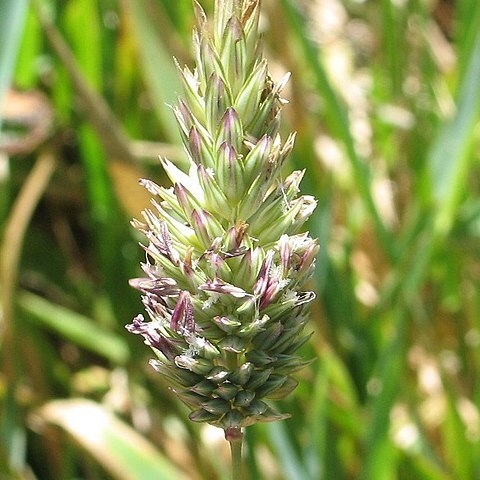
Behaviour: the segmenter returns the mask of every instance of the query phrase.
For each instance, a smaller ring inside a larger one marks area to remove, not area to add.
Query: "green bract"
[[[245,427],[259,421],[270,421],[287,417],[271,409],[266,400],[281,399],[298,385],[291,375],[308,363],[294,353],[309,338],[303,331],[308,318],[308,304],[314,297],[313,293],[303,291],[306,280],[311,276],[318,244],[300,229],[317,204],[313,197],[297,195],[303,172],[295,171],[285,178],[280,174],[294,142],[294,134],[282,141],[278,133],[280,110],[285,101],[279,95],[289,76],[274,85],[258,42],[259,0],[216,0],[213,30],[210,30],[201,6],[195,2],[197,26],[193,36],[196,65],[195,71],[179,68],[185,87],[184,98],[173,108],[191,167],[184,172],[164,158],[161,162],[173,184],[173,188],[163,188],[146,179],[141,182],[155,197],[152,210],[143,211],[144,222],[132,222],[147,237],[146,262],[142,267],[147,277],[131,280],[132,286],[140,290],[150,322],[139,314],[127,328],[134,333],[141,334],[158,357],[150,362],[158,372],[168,378],[176,395],[193,410],[189,418],[199,422],[207,422],[225,429]]]

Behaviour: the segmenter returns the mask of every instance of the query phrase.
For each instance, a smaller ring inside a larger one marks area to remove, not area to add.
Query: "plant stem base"
[[[242,452],[243,432],[241,428],[237,427],[232,427],[225,430],[225,438],[230,444],[231,453],[232,457],[232,480],[241,480],[242,476]]]

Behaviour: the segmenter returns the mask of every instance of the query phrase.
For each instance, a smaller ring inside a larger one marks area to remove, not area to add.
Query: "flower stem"
[[[230,445],[232,460],[232,480],[242,480],[242,451],[243,433],[240,427],[232,427],[225,430],[225,437],[227,441],[229,441]]]
[[[241,480],[242,474],[241,476],[242,464],[242,452],[241,454],[242,446],[242,440],[238,441],[234,441],[230,442],[230,445],[232,457],[232,480]]]

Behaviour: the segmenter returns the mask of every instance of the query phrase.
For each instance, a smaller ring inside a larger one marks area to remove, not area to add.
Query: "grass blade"
[[[56,168],[56,159],[50,151],[40,155],[15,202],[8,219],[2,244],[2,250],[0,254],[0,278],[2,289],[0,298],[3,309],[0,325],[7,348],[11,348],[10,341],[14,338],[13,327],[13,301],[17,284],[18,274],[18,267],[23,243],[30,220]],[[8,354],[6,362],[10,362]]]
[[[322,461],[325,457],[327,429],[328,425],[327,416],[327,400],[328,388],[330,380],[328,369],[328,364],[323,361],[321,365],[318,369],[310,409],[306,417],[311,419],[311,427],[309,431],[310,438],[305,449],[305,464],[309,472],[310,478],[321,479],[325,479],[325,466]]]
[[[129,354],[127,345],[120,337],[111,332],[102,329],[92,321],[84,316],[60,306],[52,303],[34,294],[23,292],[18,296],[18,304],[22,313],[30,319],[51,330],[68,340],[97,354],[109,360],[115,364],[123,364],[128,360]]]
[[[384,348],[383,353],[379,356],[376,371],[371,381],[374,396],[371,397],[371,418],[366,440],[366,456],[361,480],[383,480],[396,477],[392,476],[396,470],[395,449],[389,438],[390,413],[397,396],[402,376],[404,361],[404,352],[406,336],[406,319],[403,310],[395,312],[396,335]]]
[[[78,399],[51,401],[37,412],[41,420],[60,427],[93,456],[99,464],[117,480],[169,480],[173,479],[186,480],[185,476],[166,459],[155,447],[126,424],[117,418],[102,406],[91,401]]]
[[[9,86],[15,65],[15,61],[28,4],[27,0],[1,0],[0,5],[0,112],[2,111],[3,101],[5,93]],[[0,152],[0,223],[5,218],[7,210],[8,194],[9,185],[8,182],[8,158]],[[2,128],[3,115],[0,114],[0,132]]]
[[[431,180],[433,199],[437,207],[436,219],[434,227],[435,233],[443,235],[449,231],[455,218],[457,208],[463,193],[470,167],[475,156],[471,154],[475,137],[474,132],[480,118],[480,90],[477,85],[480,77],[480,30],[478,30],[465,75],[460,85],[456,112],[452,119],[444,125],[431,149],[428,159]]]
[[[451,470],[454,472],[454,477],[459,480],[469,480],[475,477],[472,459],[473,444],[468,441],[466,437],[466,427],[458,411],[459,401],[444,374],[444,384],[446,396],[446,413],[445,420],[442,426],[442,431],[447,457],[449,461]]]
[[[296,453],[294,446],[291,444],[291,440],[284,422],[280,421],[267,424],[266,427],[270,440],[276,451],[277,457],[282,465],[285,478],[291,480],[307,480],[311,478],[305,468],[302,462]]]
[[[24,20],[26,16],[28,4],[27,0],[3,0],[0,4],[0,43],[1,47],[0,52],[0,108],[2,104],[4,94],[9,85],[12,76],[19,44],[20,38],[22,32]],[[0,129],[2,120],[0,115]]]
[[[33,4],[46,37],[52,48],[66,69],[73,85],[83,104],[85,115],[94,128],[105,150],[111,158],[129,163],[135,163],[135,159],[130,150],[128,140],[118,119],[114,116],[106,102],[94,89],[85,78],[72,52],[59,31],[40,6],[36,0]]]
[[[171,111],[167,105],[175,105],[177,94],[181,92],[181,87],[171,54],[165,47],[155,30],[155,26],[148,14],[150,0],[125,0],[128,14],[132,22],[137,37],[141,63],[147,84],[150,90],[152,99],[159,119],[169,140],[173,143],[180,143],[179,133]]]

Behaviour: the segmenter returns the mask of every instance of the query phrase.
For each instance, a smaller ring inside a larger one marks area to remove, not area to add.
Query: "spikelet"
[[[216,0],[213,25],[209,25],[203,8],[194,0],[197,25],[192,37],[197,68],[178,67],[184,86],[184,95],[173,109],[183,141],[190,168],[184,172],[164,158],[160,161],[173,184],[173,188],[163,188],[148,180],[140,181],[154,196],[152,209],[143,212],[143,220],[132,224],[146,236],[146,262],[142,266],[146,277],[131,280],[131,285],[141,291],[149,321],[139,314],[127,328],[130,332],[142,335],[157,356],[150,364],[170,381],[173,390],[191,410],[190,419],[197,422],[207,422],[231,432],[253,424],[289,417],[269,407],[268,399],[282,399],[298,385],[292,374],[309,363],[295,353],[310,337],[303,331],[309,316],[308,306],[315,294],[304,290],[305,283],[311,275],[318,248],[317,242],[301,231],[303,225],[315,208],[316,202],[312,196],[299,196],[299,185],[304,172],[296,171],[283,179],[281,172],[294,143],[294,134],[282,141],[278,133],[281,108],[285,102],[280,95],[289,75],[275,84],[271,78],[259,44],[259,0]]]

